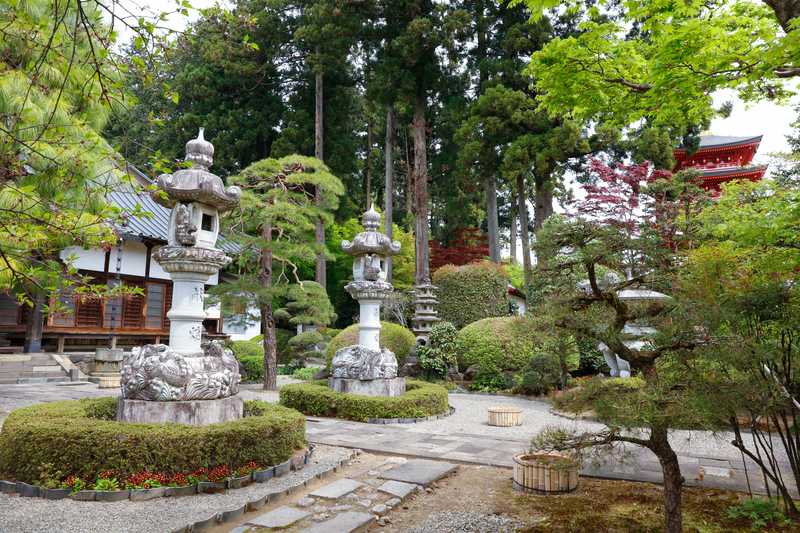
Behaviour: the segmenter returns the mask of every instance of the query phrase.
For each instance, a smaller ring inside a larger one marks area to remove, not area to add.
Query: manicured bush
[[[507,291],[509,281],[503,267],[490,262],[486,261],[461,266],[445,265],[433,272],[432,281],[439,289],[437,295],[439,302],[437,309],[440,319],[453,323],[458,329],[484,318],[505,316],[509,315],[509,308]]]
[[[313,379],[314,375],[321,369],[317,367],[305,367],[297,369],[292,373],[292,377],[296,379],[300,379],[305,381],[309,381]]]
[[[250,382],[259,382],[263,380],[264,362],[263,355],[259,354],[260,355],[241,357],[239,360],[243,368],[246,375],[243,379]]]
[[[474,322],[461,329],[456,337],[456,351],[460,368],[463,370],[477,363],[482,371],[517,371],[523,369],[533,355],[541,334],[534,327],[532,321],[524,317],[506,316],[507,317],[487,318]]]
[[[416,343],[416,339],[413,332],[398,324],[387,322],[381,322],[380,343],[380,347],[388,349],[394,353],[398,361],[398,365],[402,366],[406,358]],[[358,344],[358,324],[353,324],[343,330],[331,340],[327,347],[325,352],[327,364],[327,368],[329,368],[333,357],[336,351],[347,346]]]
[[[340,393],[332,390],[324,380],[300,384],[286,385],[280,389],[280,403],[309,415],[340,418],[359,421],[366,421],[371,418],[418,418],[447,412],[449,408],[447,390],[441,386],[421,381],[407,380],[405,394],[395,397],[379,397]]]
[[[305,445],[305,418],[297,411],[260,401],[245,401],[246,416],[239,420],[201,427],[175,424],[141,424],[117,422],[113,419],[118,398],[108,397],[38,404],[16,410],[9,415],[0,434],[0,476],[27,482],[35,482],[39,477],[39,469],[43,465],[69,475],[91,480],[100,471],[112,470],[121,478],[146,470],[168,473],[192,471],[198,468],[225,465],[233,470],[253,461],[265,465],[274,465],[286,461],[294,451]]]
[[[260,342],[256,342],[251,340],[252,341],[234,341],[228,344],[236,358],[240,360],[247,357],[263,357],[263,348]]]
[[[290,351],[288,348],[288,341],[297,333],[294,331],[277,327],[275,330],[277,345],[276,349],[278,361],[280,363],[286,363],[290,358]],[[259,334],[250,339],[249,342],[254,342],[262,346],[263,340],[263,334]]]

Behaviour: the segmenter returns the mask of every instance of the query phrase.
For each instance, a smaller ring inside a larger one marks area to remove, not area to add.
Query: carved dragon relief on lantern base
[[[121,378],[122,397],[126,399],[157,401],[213,400],[229,397],[238,393],[240,378],[238,363],[231,351],[227,349],[217,340],[203,345],[203,351],[197,354],[182,354],[175,352],[163,344],[147,345],[133,349],[124,361]]]

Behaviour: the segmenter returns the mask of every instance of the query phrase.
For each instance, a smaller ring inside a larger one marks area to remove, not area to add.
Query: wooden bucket
[[[571,492],[577,488],[579,475],[579,464],[565,455],[550,452],[518,454],[514,457],[513,484],[515,490],[532,493],[544,493],[549,494]]]
[[[521,425],[522,422],[521,417],[522,410],[516,407],[504,406],[500,406],[496,407],[492,407],[488,409],[488,424],[491,426],[508,427]]]

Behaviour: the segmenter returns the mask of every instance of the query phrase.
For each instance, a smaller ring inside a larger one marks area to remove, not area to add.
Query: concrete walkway
[[[440,420],[411,424],[377,425],[331,419],[309,418],[307,428],[309,442],[362,449],[374,452],[506,467],[512,466],[512,457],[528,447],[531,438],[545,427],[554,425],[580,431],[593,431],[605,426],[595,422],[569,420],[551,413],[548,402],[489,395],[450,394],[450,403],[456,410],[452,416]],[[721,488],[747,491],[748,480],[753,491],[764,491],[763,478],[752,462],[743,463],[741,455],[730,443],[732,436],[726,433],[713,434],[707,431],[672,431],[670,439],[679,457],[684,477],[689,485]],[[116,394],[116,390],[97,389],[94,384],[74,385],[37,384],[33,385],[0,385],[0,420],[14,408],[44,401]],[[625,453],[599,459],[585,466],[584,474],[600,477],[657,482],[661,481],[661,468],[655,456],[645,449],[631,445],[625,449]],[[487,426],[487,408],[497,405],[513,405],[523,410],[523,426],[507,428]],[[276,392],[263,392],[256,386],[245,386],[242,395],[247,399],[256,398],[274,402],[278,400]],[[791,472],[787,463],[784,471]]]

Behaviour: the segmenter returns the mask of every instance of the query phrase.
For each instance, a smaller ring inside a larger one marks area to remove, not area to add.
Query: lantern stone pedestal
[[[393,291],[392,285],[386,281],[386,257],[399,253],[400,243],[379,232],[380,216],[372,207],[363,216],[364,231],[356,235],[352,241],[342,241],[342,249],[348,254],[354,256],[353,267],[353,281],[344,287],[351,296],[359,302],[360,317],[359,321],[358,344],[340,349],[334,354],[329,387],[338,392],[375,396],[399,396],[405,392],[405,379],[397,377],[398,364],[393,352],[380,347],[380,305]]]
[[[98,384],[98,388],[117,388],[120,386],[121,372],[121,365],[123,360],[124,354],[123,350],[118,348],[98,348],[91,364],[91,371],[89,375],[89,381]]]
[[[212,400],[168,401],[157,401],[120,399],[117,408],[117,419],[128,422],[137,423],[175,423],[201,426],[240,419],[243,415],[243,399],[237,395],[230,397]]]
[[[204,139],[202,128],[197,138],[186,144],[186,160],[192,163],[192,167],[158,177],[157,184],[161,190],[152,194],[155,201],[171,209],[168,245],[155,249],[152,257],[168,273],[173,282],[172,306],[167,315],[170,321],[170,345],[156,344],[134,348],[123,362],[121,379],[122,397],[117,408],[117,419],[125,422],[205,425],[239,419],[243,414],[243,401],[237,396],[240,379],[238,363],[232,353],[218,341],[202,343],[203,321],[206,317],[204,306],[204,287],[209,278],[232,261],[215,246],[219,232],[219,213],[239,205],[240,191],[237,187],[225,188],[221,179],[207,170],[213,161],[214,146]]]

